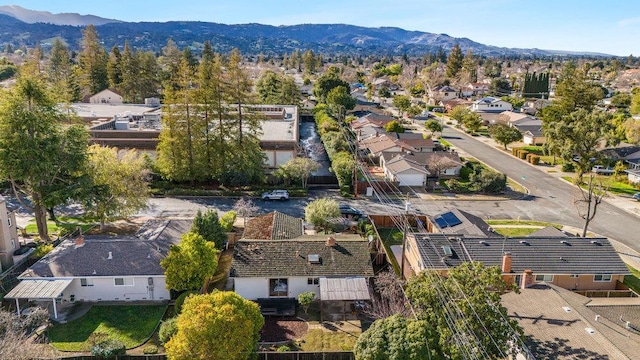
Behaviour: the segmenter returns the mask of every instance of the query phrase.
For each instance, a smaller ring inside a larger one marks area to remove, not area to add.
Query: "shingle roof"
[[[402,173],[411,170],[415,173],[416,172],[424,174],[430,174],[424,166],[410,160],[402,158],[399,158],[384,164],[386,165],[384,166],[391,172],[395,174]]]
[[[93,276],[146,275],[161,275],[165,273],[159,262],[166,256],[171,245],[178,244],[182,235],[191,229],[192,220],[168,220],[160,223],[156,222],[146,225],[148,232],[139,232],[139,237],[132,236],[122,237],[84,236],[85,242],[83,246],[76,246],[75,239],[65,240],[52,251],[20,275],[20,277],[70,277]],[[113,259],[108,259],[110,252]]]
[[[521,273],[525,270],[529,269],[538,274],[628,274],[629,270],[606,238],[554,237],[485,238],[475,238],[465,237],[462,242],[473,260],[480,261],[489,266],[501,266],[503,252],[510,252],[512,257],[512,273]]]
[[[367,240],[348,240],[338,235],[334,235],[337,242],[336,247],[327,247],[324,240],[313,236],[309,239],[301,238],[293,240],[270,241],[258,240],[253,241],[245,240],[240,241],[235,244],[231,272],[231,277],[267,277],[290,276],[304,276],[315,277],[319,276],[336,277],[365,276],[364,277],[374,276],[372,267],[368,244]],[[308,262],[307,255],[319,254],[320,263],[316,264]]]
[[[590,299],[552,285],[537,284],[529,288],[522,289],[520,295],[512,292],[502,295],[502,303],[508,310],[509,316],[515,319],[523,329],[526,337],[525,341],[529,349],[537,359],[629,359],[636,358],[640,350],[639,336],[624,329],[619,322],[602,319],[595,321],[596,312],[584,306]],[[593,333],[589,333],[586,329],[594,329]]]
[[[253,218],[247,222],[243,235],[243,239],[262,240],[282,240],[296,238],[304,234],[303,224],[303,220],[274,210],[273,212]]]
[[[444,269],[460,265],[464,262],[470,260],[460,242],[455,238],[444,234],[428,233],[417,233],[408,235],[415,238],[422,261],[425,268],[440,269]],[[445,254],[445,246],[452,250],[452,255]]]

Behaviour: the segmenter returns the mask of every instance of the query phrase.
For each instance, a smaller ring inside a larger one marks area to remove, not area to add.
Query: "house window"
[[[594,282],[609,282],[612,280],[612,276],[611,275],[597,274],[598,275],[594,275]]]
[[[318,285],[319,283],[319,278],[308,278],[308,285]]]
[[[538,282],[544,281],[545,282],[552,282],[553,280],[553,275],[548,275],[544,274],[546,275],[536,275],[535,281]]]
[[[8,226],[11,227],[12,225],[11,218],[10,217],[6,220],[8,220]]]
[[[114,280],[115,286],[133,286],[133,279],[131,278],[115,278]]]
[[[284,278],[279,278],[281,279],[269,279],[269,296],[276,297],[287,296],[288,294],[288,279]]]
[[[572,274],[571,273],[570,278],[577,278],[580,276],[577,274]]]
[[[91,286],[93,286],[93,279],[81,278],[80,279],[80,283],[82,287]]]
[[[522,278],[522,275],[516,275],[514,279],[514,283],[516,286],[520,286]]]

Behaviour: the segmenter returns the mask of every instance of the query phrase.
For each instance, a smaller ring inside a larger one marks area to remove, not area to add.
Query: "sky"
[[[640,55],[640,0],[283,0],[189,0],[185,1],[111,0],[106,2],[89,0],[14,0],[3,5],[16,5],[29,9],[57,13],[68,12],[92,15],[131,22],[150,21],[161,22],[179,20],[203,21],[230,24],[253,23],[277,25],[342,23],[370,27],[388,26],[434,33],[442,33],[457,37],[465,37],[477,42],[493,46],[606,53],[619,56]]]

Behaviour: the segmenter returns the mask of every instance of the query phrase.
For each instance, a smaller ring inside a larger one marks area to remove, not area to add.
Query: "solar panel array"
[[[434,220],[438,226],[442,229],[442,228],[451,227],[461,224],[463,222],[452,212],[447,212],[439,216]]]

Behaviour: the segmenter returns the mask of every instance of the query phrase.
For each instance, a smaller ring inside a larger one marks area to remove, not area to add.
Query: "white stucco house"
[[[314,292],[320,300],[321,290],[320,279],[362,278],[366,280],[374,275],[372,265],[368,241],[356,235],[333,234],[330,241],[326,235],[306,235],[292,240],[241,240],[235,244],[230,276],[233,280],[235,292],[248,300],[279,299],[296,299],[302,292]]]
[[[463,164],[457,153],[438,151],[440,152],[410,152],[404,153],[387,151],[389,152],[383,152],[380,158],[380,166],[383,170],[385,177],[392,181],[397,181],[399,186],[425,186],[428,180],[436,178],[454,178],[459,176]]]
[[[626,172],[628,177],[628,181],[631,183],[638,184],[640,184],[640,169],[634,170],[635,169],[631,169],[624,171]]]
[[[89,97],[89,103],[96,104],[123,104],[123,98],[121,94],[114,90],[110,89],[105,89]]]
[[[159,262],[166,257],[171,246],[179,243],[182,235],[190,230],[192,220],[151,221],[135,236],[81,236],[63,241],[48,254],[21,274],[18,278],[21,282],[4,297],[14,299],[17,305],[19,299],[52,301],[53,307],[51,312],[57,318],[56,304],[83,301],[169,301],[170,293],[166,286],[164,271]]]
[[[509,102],[493,97],[484,97],[473,102],[471,106],[471,110],[475,112],[499,112],[510,111],[512,110],[512,106]]]

